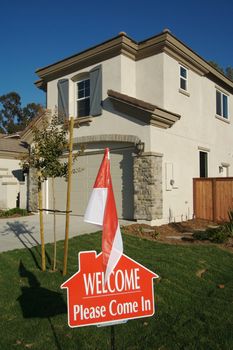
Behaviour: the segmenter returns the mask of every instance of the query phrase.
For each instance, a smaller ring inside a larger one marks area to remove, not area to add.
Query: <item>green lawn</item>
[[[161,280],[155,282],[156,313],[153,317],[130,321],[124,325],[115,326],[116,349],[157,349],[164,350],[189,349],[206,350],[210,349],[229,350],[233,349],[233,255],[216,247],[203,245],[187,246],[167,245],[124,235],[124,252],[131,257],[144,265],[161,276]],[[78,250],[95,250],[100,251],[101,239],[100,232],[71,239],[69,243],[69,256],[68,265],[69,275],[64,279],[59,271],[55,273],[48,271],[43,274],[37,266],[40,262],[39,247],[31,250],[17,250],[0,254],[0,350],[22,349],[67,350],[98,350],[110,349],[110,327],[98,328],[94,326],[81,328],[71,329],[67,325],[66,302],[66,292],[59,289],[63,281],[78,270]],[[61,268],[63,256],[63,242],[58,243],[58,267]],[[52,245],[46,245],[48,256],[52,256]],[[205,271],[200,278],[195,273]],[[225,288],[217,288],[221,284]]]

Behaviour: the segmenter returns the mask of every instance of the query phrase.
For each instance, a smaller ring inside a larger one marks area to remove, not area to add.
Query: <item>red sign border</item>
[[[67,289],[67,306],[68,320],[68,324],[70,328],[77,328],[91,326],[96,325],[96,326],[105,324],[112,325],[125,321],[136,319],[144,318],[153,316],[155,312],[154,301],[154,288],[153,279],[155,278],[159,278],[159,275],[158,275],[150,270],[146,267],[136,261],[128,256],[124,254],[121,255],[132,261],[149,272],[155,275],[154,277],[151,277],[152,281],[151,280],[152,296],[152,313],[144,316],[131,317],[127,318],[118,319],[114,322],[115,321],[109,321],[97,322],[81,325],[72,326],[70,325],[69,304],[69,295],[68,288],[70,287],[63,287],[63,285],[72,279],[78,274],[81,272],[80,269],[68,279],[59,287],[62,289]],[[92,250],[89,251],[83,251],[79,252],[78,257],[79,267],[81,266],[80,261],[80,255],[83,253],[95,253],[96,260],[102,253],[101,251],[98,255],[96,251]]]

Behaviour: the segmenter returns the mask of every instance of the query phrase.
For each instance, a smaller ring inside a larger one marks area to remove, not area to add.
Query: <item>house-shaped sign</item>
[[[112,323],[138,318],[152,316],[154,313],[154,301],[153,278],[158,278],[158,275],[154,273],[145,267],[123,254],[111,275],[105,284],[102,260],[102,253],[98,254],[94,251],[84,251],[79,253],[79,271],[69,278],[66,282],[61,285],[61,288],[67,288],[68,304],[68,323],[70,327],[78,327],[92,325],[99,325],[107,323]]]

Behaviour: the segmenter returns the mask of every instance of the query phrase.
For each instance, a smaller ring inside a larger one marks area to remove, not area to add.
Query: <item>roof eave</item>
[[[36,73],[41,79],[34,84],[40,88],[48,81],[57,77],[60,77],[70,72],[79,70],[92,65],[121,54],[124,54],[130,58],[135,59],[137,49],[137,45],[132,39],[124,35],[120,35],[112,39],[89,49],[67,58],[50,65],[37,70]]]
[[[126,35],[122,34],[100,44],[60,61],[45,67],[38,69],[36,72],[40,79],[34,84],[39,88],[46,91],[47,86],[47,82],[65,75],[101,62],[108,59],[116,56],[122,54],[136,61],[140,60],[158,53],[164,52],[174,58],[179,62],[184,64],[199,74],[208,76],[212,79],[219,80],[219,82],[224,84],[228,89],[233,90],[233,82],[213,67],[205,60],[181,41],[174,36],[168,30],[153,37],[138,43]]]
[[[109,94],[109,97],[113,104],[116,110],[118,110],[121,112],[139,120],[140,122],[161,128],[165,129],[169,128],[177,121],[181,118],[181,116],[163,109],[155,106],[154,110],[143,108],[140,104],[144,104],[147,102],[133,98],[133,100],[137,100],[137,102],[132,102],[132,98],[128,96],[130,100],[126,101],[127,95],[119,94],[118,92],[115,96],[112,94]],[[122,95],[122,98],[119,96]],[[112,89],[111,92],[112,93]]]
[[[39,79],[41,80],[36,80],[38,81],[34,82],[34,85],[36,85],[36,87],[44,91],[45,93],[47,90],[47,84],[43,79]]]

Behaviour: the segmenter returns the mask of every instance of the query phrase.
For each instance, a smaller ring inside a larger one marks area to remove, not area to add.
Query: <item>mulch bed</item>
[[[122,227],[124,233],[148,239],[171,244],[181,244],[183,245],[192,243],[193,244],[214,244],[209,241],[201,241],[195,240],[192,236],[193,233],[198,230],[204,230],[209,227],[217,226],[217,224],[211,221],[204,220],[198,219],[194,219],[186,221],[177,223],[171,223],[159,226],[151,226],[144,224],[134,224]],[[230,239],[229,241],[223,244],[218,244],[216,245],[233,251],[233,239]]]

